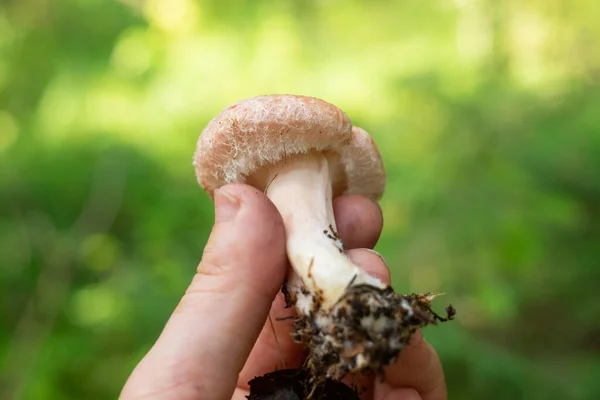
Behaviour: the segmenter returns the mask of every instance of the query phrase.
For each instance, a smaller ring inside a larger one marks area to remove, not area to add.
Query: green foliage
[[[395,288],[402,291],[445,291],[437,306],[451,301],[458,311],[457,321],[424,331],[443,359],[451,399],[594,399],[600,397],[600,323],[597,317],[600,247],[600,49],[599,1],[485,0],[323,1],[65,0],[10,0],[0,2],[0,399],[100,399],[115,398],[131,370],[154,341],[195,271],[212,223],[212,205],[195,181],[191,161],[196,139],[208,120],[227,104],[256,94],[285,92],[318,96],[346,110],[355,123],[371,132],[381,148],[390,181],[382,203],[386,223],[378,248],[392,268]]]

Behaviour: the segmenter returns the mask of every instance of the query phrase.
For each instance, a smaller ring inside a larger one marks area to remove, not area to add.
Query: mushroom
[[[337,196],[347,193],[361,194],[377,201],[383,195],[386,177],[379,151],[369,134],[361,128],[353,127],[347,115],[335,106],[316,98],[292,95],[267,95],[244,100],[228,106],[206,126],[198,141],[193,163],[198,181],[212,198],[215,189],[230,183],[247,183],[263,191],[281,213],[286,232],[286,250],[291,266],[283,290],[289,303],[295,305],[298,313],[293,337],[309,347],[309,365],[316,376],[337,379],[355,371],[381,371],[384,366],[394,361],[417,328],[442,319],[430,310],[429,303],[434,296],[429,294],[408,296],[396,295],[390,287],[362,270],[347,257],[336,229],[332,201]]]

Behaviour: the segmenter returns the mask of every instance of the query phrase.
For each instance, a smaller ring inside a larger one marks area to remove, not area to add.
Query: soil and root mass
[[[330,312],[328,316],[324,315],[315,303],[315,315],[301,316],[295,320],[293,338],[309,348],[309,355],[303,368],[279,370],[254,379],[249,382],[250,390],[249,400],[311,400],[360,399],[359,392],[339,381],[351,372],[375,373],[383,378],[383,368],[395,361],[404,347],[408,344],[413,333],[421,327],[451,320],[455,315],[455,309],[450,305],[446,307],[446,317],[441,317],[431,309],[430,302],[438,295],[428,294],[396,295],[390,287],[383,290],[366,285],[360,285],[349,288],[346,294]],[[290,308],[294,300],[284,284],[282,289]],[[321,319],[321,324],[314,322]]]
[[[450,304],[446,309],[446,316],[442,317],[432,310],[430,304],[437,294],[425,294],[397,295],[391,288],[381,289],[366,284],[349,287],[345,294],[327,314],[318,308],[317,301],[313,313],[299,316],[294,323],[294,339],[308,347],[309,355],[306,364],[314,383],[323,378],[339,380],[351,373],[357,372],[383,374],[383,368],[396,361],[402,349],[409,344],[412,335],[418,328],[454,319],[455,309]],[[290,294],[285,290],[288,305],[294,302]]]

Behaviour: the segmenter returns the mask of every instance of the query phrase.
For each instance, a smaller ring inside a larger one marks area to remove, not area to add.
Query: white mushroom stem
[[[277,167],[270,169],[268,176],[267,196],[272,200],[283,218],[287,236],[287,254],[297,277],[291,276],[288,282],[288,289],[295,292],[297,299],[296,306],[300,314],[309,315],[315,294],[320,297],[319,306],[326,312],[332,308],[345,292],[349,285],[366,284],[382,289],[387,286],[376,278],[366,273],[357,266],[345,255],[341,241],[337,236],[332,201],[332,169],[328,158],[319,154],[310,154],[293,158]],[[301,290],[303,284],[306,289],[304,295]]]

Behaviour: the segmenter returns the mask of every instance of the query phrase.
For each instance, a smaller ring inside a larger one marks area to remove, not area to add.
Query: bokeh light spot
[[[99,285],[95,286],[88,286],[81,289],[74,293],[70,313],[72,319],[75,324],[86,327],[94,327],[109,323],[116,317],[120,306],[120,302],[118,297],[114,291],[104,286]]]
[[[17,141],[19,134],[19,127],[18,123],[12,114],[4,110],[0,110],[0,152],[5,150],[9,148]]]

